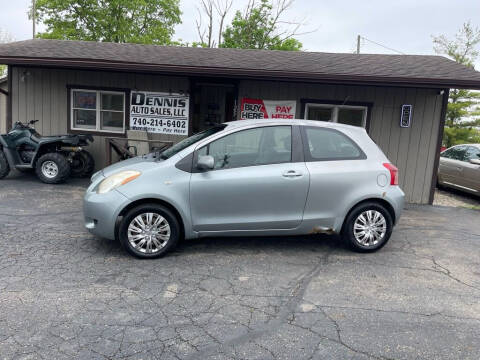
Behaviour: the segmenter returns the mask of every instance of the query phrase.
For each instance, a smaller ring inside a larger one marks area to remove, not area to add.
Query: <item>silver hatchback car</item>
[[[93,234],[110,239],[118,239],[128,252],[138,257],[149,258],[159,257],[176,246],[179,240],[209,236],[258,236],[297,235],[317,233],[340,234],[354,250],[365,252],[378,250],[389,240],[394,225],[400,217],[404,202],[404,194],[398,185],[398,171],[369,137],[363,128],[315,121],[299,120],[255,120],[224,123],[190,137],[160,153],[152,153],[117,163],[94,174],[84,199],[85,226]]]

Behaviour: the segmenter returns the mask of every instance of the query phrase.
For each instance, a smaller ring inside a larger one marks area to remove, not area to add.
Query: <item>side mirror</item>
[[[480,159],[470,159],[470,163],[476,165],[480,165]]]
[[[214,157],[210,155],[202,155],[198,157],[197,166],[196,164],[197,169],[202,170],[210,170],[214,168]]]

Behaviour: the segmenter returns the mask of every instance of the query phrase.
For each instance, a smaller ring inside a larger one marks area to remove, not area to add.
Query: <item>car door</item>
[[[301,156],[300,136],[296,127],[280,125],[250,128],[236,131],[197,149],[194,158],[194,164],[199,155],[212,155],[215,160],[213,170],[192,172],[190,185],[190,196],[192,223],[195,232],[282,229],[294,229],[301,223],[309,186],[309,173]]]
[[[480,160],[480,148],[473,146],[468,146],[466,153],[466,160],[463,166],[463,180],[462,185],[468,189],[473,192],[480,192],[480,165],[470,163],[470,159],[475,159]]]
[[[463,177],[464,161],[466,158],[466,146],[462,145],[458,145],[450,148],[441,153],[440,160],[439,173],[441,182],[447,185],[462,186],[463,182]]]

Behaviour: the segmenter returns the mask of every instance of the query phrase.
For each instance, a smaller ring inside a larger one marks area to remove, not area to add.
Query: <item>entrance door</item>
[[[210,83],[198,82],[193,86],[194,90],[193,94],[194,104],[193,123],[192,132],[195,133],[205,130],[217,124],[234,120],[236,120],[235,115],[235,111],[237,90],[236,85],[229,83]]]

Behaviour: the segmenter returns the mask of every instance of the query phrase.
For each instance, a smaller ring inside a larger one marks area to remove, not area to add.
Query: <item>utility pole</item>
[[[35,39],[35,35],[36,31],[35,27],[36,25],[36,17],[35,19],[36,13],[36,5],[35,0],[32,0],[32,23],[33,39]]]
[[[360,47],[361,41],[361,37],[359,34],[357,37],[357,49],[356,53],[359,54],[360,54]]]

